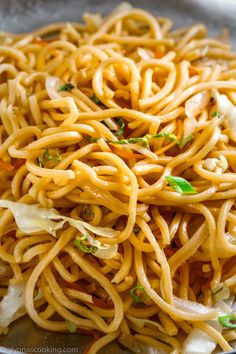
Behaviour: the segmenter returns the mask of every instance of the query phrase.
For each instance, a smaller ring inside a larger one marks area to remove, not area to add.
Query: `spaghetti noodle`
[[[49,25],[27,34],[0,33],[0,60],[0,195],[0,298],[0,332],[6,333],[10,323],[27,313],[37,325],[51,331],[94,333],[94,340],[86,353],[96,353],[108,343],[116,340],[135,352],[146,353],[150,347],[165,353],[197,353],[196,348],[203,347],[202,353],[211,353],[215,348],[226,351],[231,349],[231,342],[236,339],[234,308],[234,298],[236,290],[236,207],[236,163],[236,55],[225,41],[206,37],[206,27],[200,24],[173,31],[171,19],[155,17],[146,11],[124,5],[103,19],[101,15],[84,14],[84,23],[61,23]]]

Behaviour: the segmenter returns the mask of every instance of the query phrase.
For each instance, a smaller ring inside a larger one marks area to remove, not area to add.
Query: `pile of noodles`
[[[208,38],[205,27],[200,24],[172,31],[171,19],[157,17],[141,9],[136,9],[126,4],[104,18],[99,14],[83,14],[84,23],[64,23],[52,24],[26,34],[0,33],[0,268],[0,333],[6,334],[10,323],[27,313],[37,325],[50,331],[88,333],[95,338],[86,352],[92,354],[114,340],[137,353],[180,353],[191,354],[230,350],[236,337],[234,322],[224,324],[225,318],[235,320],[236,264],[236,54],[232,51],[225,35],[218,39]],[[182,187],[176,182],[175,177],[182,177]]]

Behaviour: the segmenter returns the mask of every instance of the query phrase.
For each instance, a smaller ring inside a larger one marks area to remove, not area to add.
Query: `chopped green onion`
[[[125,145],[123,144],[135,143],[140,142],[146,144],[147,144],[145,139],[141,137],[136,137],[138,138],[133,138],[125,139],[114,141],[108,141],[109,143],[116,144]]]
[[[187,145],[188,143],[194,139],[194,137],[191,133],[190,135],[188,135],[183,138],[179,141],[177,143],[180,149],[181,149]]]
[[[115,134],[118,138],[119,137],[123,134],[125,126],[125,124],[122,118],[118,117],[115,117],[115,120],[118,125],[119,125],[119,129],[118,129]],[[104,120],[102,122],[105,126],[109,128],[109,130],[113,131],[115,130],[114,128],[110,126],[108,119]]]
[[[144,303],[146,301],[147,297],[147,295],[145,291],[143,286],[139,285],[136,286],[130,290],[130,294],[135,302],[140,303]],[[137,291],[141,292],[142,296],[142,299],[138,294],[137,296]]]
[[[218,317],[218,320],[221,325],[226,328],[231,329],[236,329],[236,317],[235,314],[231,314],[231,315],[222,316]],[[235,322],[235,323],[231,323],[231,321]]]
[[[44,167],[46,161],[53,161],[60,162],[61,160],[61,156],[57,150],[47,149],[45,149],[43,153],[38,159],[39,165],[40,167]]]
[[[132,143],[141,143],[146,147],[148,148],[149,146],[149,142],[154,139],[164,137],[166,137],[172,141],[176,140],[176,138],[175,134],[171,133],[161,133],[157,134],[152,134],[154,135],[147,134],[143,137],[139,137],[133,138],[125,139],[114,141],[107,141],[110,143],[114,144],[118,144],[122,145]]]
[[[77,328],[76,324],[72,322],[69,320],[65,320],[65,324],[67,328],[70,333],[75,333],[77,329]]]
[[[166,137],[172,141],[175,141],[176,139],[176,138],[175,134],[171,133],[158,133],[160,134],[156,134],[152,135],[148,134],[143,137],[138,137],[113,141],[114,140],[106,140],[107,143],[123,145],[133,143],[142,143],[144,146],[145,147],[149,148],[149,142],[154,139],[159,138]],[[98,139],[101,139],[97,137],[96,138],[92,137],[88,137],[87,140],[91,142],[97,142]]]
[[[67,83],[66,83],[62,85],[59,87],[59,91],[70,91],[76,87],[71,83],[69,82]]]
[[[94,93],[90,98],[93,102],[99,106],[107,108],[105,106]]]
[[[220,113],[216,111],[217,112],[213,112],[212,115],[212,117],[216,117],[221,118],[221,114]]]
[[[88,136],[87,139],[89,142],[95,143],[101,138],[93,137],[92,137]]]
[[[212,117],[217,117],[219,119],[219,123],[218,123],[221,130],[222,126],[221,128],[221,123],[222,123],[224,119],[224,115],[219,113],[220,112],[215,111],[217,112],[213,112],[212,115]]]
[[[79,248],[79,249],[85,253],[89,253],[94,254],[98,249],[98,247],[94,246],[87,246],[82,242],[88,238],[86,236],[82,236],[80,239],[76,239],[74,242],[74,245]]]
[[[118,124],[119,125],[119,129],[118,130],[115,134],[117,137],[121,137],[119,136],[123,135],[125,127],[125,124],[122,118],[118,117],[116,117],[115,120]]]
[[[55,160],[59,162],[61,161],[61,157],[58,151],[57,150],[53,150],[45,149],[44,154],[45,158],[47,158],[49,160]]]
[[[187,181],[183,178],[175,176],[165,176],[165,178],[169,184],[173,189],[179,193],[184,194],[193,194],[197,193],[197,192],[193,186]]]

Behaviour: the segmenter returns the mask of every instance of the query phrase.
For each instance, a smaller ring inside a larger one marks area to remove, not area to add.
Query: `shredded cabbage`
[[[160,331],[164,333],[165,333],[165,329],[163,328],[159,322],[146,319],[142,319],[138,318],[135,317],[130,315],[126,315],[127,319],[134,323],[137,327],[142,328],[146,325],[150,325],[155,327]]]
[[[203,91],[196,94],[186,101],[185,106],[185,112],[188,118],[195,118],[196,116],[202,112],[202,111],[207,105],[210,99],[210,93],[207,91]]]
[[[217,103],[217,110],[220,114],[224,116],[225,120],[228,124],[232,131],[233,132],[230,132],[235,134],[236,132],[236,106],[230,101],[226,95],[222,94],[221,94],[217,91],[213,91],[214,97]],[[235,140],[235,136],[232,136],[232,133],[231,135],[231,139],[232,137],[234,141]]]
[[[46,90],[50,99],[54,99],[61,98],[61,96],[58,92],[58,90],[60,86],[62,83],[62,81],[58,78],[54,76],[48,76],[45,82]]]
[[[224,287],[214,295],[214,297],[215,301],[226,300],[230,298],[230,289],[228,287]]]
[[[99,241],[98,240],[94,240],[91,236],[87,234],[87,239],[90,245],[98,248],[96,252],[93,254],[97,257],[103,259],[113,259],[116,254],[118,249],[118,245],[113,245],[103,244]]]
[[[94,252],[90,252],[94,255],[99,258],[104,259],[109,259],[113,258],[116,254],[118,249],[118,245],[111,245],[103,244],[99,241],[98,240],[94,240],[92,236],[85,231],[85,236],[90,246],[97,248],[98,249]],[[83,249],[82,250],[83,252]]]
[[[116,231],[110,228],[102,227],[97,227],[93,226],[90,224],[89,223],[78,220],[73,219],[71,218],[65,217],[65,221],[66,219],[70,224],[72,226],[78,229],[81,233],[85,233],[86,232],[85,229],[86,229],[97,235],[102,236],[109,238],[112,238],[120,233],[118,232],[120,231]]]
[[[113,245],[103,244],[97,240],[95,240],[89,233],[89,231],[97,235],[109,238],[117,236],[119,232],[109,228],[96,227],[89,224],[89,223],[64,216],[58,214],[57,210],[53,209],[42,208],[37,205],[29,205],[22,203],[14,202],[6,200],[0,200],[0,207],[7,208],[11,211],[15,219],[16,224],[21,231],[26,234],[30,234],[36,232],[45,231],[51,234],[55,237],[56,235],[56,231],[62,228],[65,222],[67,222],[81,233],[86,236],[87,240],[91,246],[95,246],[99,249],[94,254],[96,257],[104,259],[110,259],[114,257],[118,249],[118,245]],[[61,221],[54,221],[59,220]]]
[[[194,328],[187,337],[183,344],[183,349],[182,354],[210,354],[213,352],[217,345],[217,343],[210,337],[201,330],[197,328]]]
[[[10,323],[14,321],[14,318],[18,310],[20,310],[24,305],[24,293],[25,281],[22,282],[18,284],[11,284],[9,285],[7,294],[4,296],[0,304],[0,326],[5,328],[9,326]]]
[[[58,215],[56,210],[52,209],[42,208],[37,205],[28,205],[23,203],[19,203],[6,200],[0,200],[0,207],[7,208],[11,211],[15,219],[15,221],[19,229],[24,233],[29,234],[45,230],[46,231],[54,236],[55,236],[57,230],[61,228],[66,221],[56,222],[49,219],[57,220],[58,219],[62,219],[62,217]]]
[[[0,335],[1,333],[3,328],[7,328],[16,318],[17,312],[23,308],[24,308],[24,290],[26,283],[25,281],[21,281],[20,283],[16,284],[11,284],[9,285],[7,294],[5,295],[0,303]],[[34,298],[34,302],[42,298],[42,294],[40,288],[37,294]]]
[[[183,124],[183,139],[187,137],[188,136],[192,135],[195,131],[197,127],[197,122],[195,118],[193,117],[186,117]]]
[[[184,311],[196,314],[207,314],[205,313],[216,311],[210,307],[202,305],[202,304],[187,300],[178,298],[179,297],[174,296],[174,304],[176,307],[177,308],[183,311]]]
[[[183,354],[210,354],[216,349],[217,343],[211,337],[206,334],[201,330],[197,328],[194,328],[187,337],[183,345]],[[219,294],[214,296],[216,302],[213,307],[217,310],[218,316],[223,316],[232,313],[232,303],[230,302],[230,306],[227,305],[227,300],[223,301],[221,299],[227,297],[225,298],[229,299],[229,291],[223,290],[228,288],[223,288]],[[222,332],[222,327],[219,323],[216,316],[216,318],[206,322],[220,333]],[[231,301],[234,300],[232,296]]]

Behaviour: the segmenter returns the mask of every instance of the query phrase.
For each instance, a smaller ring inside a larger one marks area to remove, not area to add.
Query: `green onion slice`
[[[45,149],[43,153],[38,159],[39,165],[40,167],[44,167],[46,161],[53,161],[60,162],[61,160],[61,156],[57,150],[49,149]]]
[[[176,138],[175,134],[171,133],[160,133],[158,134],[152,134],[154,135],[147,134],[143,137],[137,137],[126,139],[119,140],[115,141],[107,141],[110,143],[114,144],[118,144],[122,145],[132,143],[141,143],[146,147],[148,148],[149,146],[149,142],[154,139],[159,138],[166,137],[172,141],[175,141],[176,139]]]
[[[171,187],[177,192],[183,194],[193,194],[197,193],[197,192],[193,186],[187,181],[183,178],[176,176],[165,176],[165,178]]]
[[[140,303],[144,303],[146,301],[147,297],[147,295],[145,291],[143,286],[139,285],[136,286],[130,290],[130,294],[135,302]],[[141,294],[139,296],[137,293],[138,290]]]
[[[118,138],[119,137],[124,133],[125,125],[125,124],[122,118],[120,117],[115,117],[115,122],[119,125],[119,129],[118,129],[115,134]],[[113,132],[113,131],[117,129],[115,129],[109,124],[109,120],[108,119],[104,120],[102,122],[106,127]],[[112,118],[109,119],[112,120]]]
[[[116,140],[106,140],[107,143],[115,144],[119,145],[123,145],[133,143],[139,143],[143,144],[144,147],[149,148],[149,142],[154,139],[159,138],[166,137],[172,141],[174,141],[177,139],[176,138],[175,134],[171,133],[158,133],[160,134],[156,134],[152,135],[148,134],[143,137],[138,137],[126,139]],[[98,142],[96,141],[101,138],[96,137],[88,137],[87,140],[91,142]],[[118,130],[116,134],[116,136],[119,131],[120,130]],[[123,129],[123,125],[122,127],[120,129]],[[123,135],[123,130],[122,133]]]
[[[95,137],[94,137],[88,136],[87,139],[89,142],[95,143],[101,138]]]
[[[77,239],[74,241],[74,245],[79,248],[79,249],[85,253],[89,253],[94,254],[98,249],[98,247],[94,246],[87,246],[82,242],[88,238],[85,235],[83,236],[79,239]]]
[[[97,94],[93,94],[90,98],[93,102],[99,106],[107,108],[105,106],[99,99],[96,95]]]
[[[75,333],[77,329],[77,326],[74,324],[76,323],[74,323],[69,320],[65,320],[65,324],[67,328],[70,333]]]
[[[187,145],[188,143],[194,139],[194,137],[191,133],[190,135],[188,135],[183,138],[179,141],[177,143],[180,149],[181,149]]]
[[[221,114],[217,111],[216,111],[212,113],[212,117],[216,117],[221,118]]]
[[[59,91],[70,91],[76,87],[71,83],[69,82],[67,83],[66,83],[62,85],[59,87]]]
[[[123,135],[125,127],[125,125],[124,120],[120,117],[116,117],[115,120],[119,126],[119,127],[118,131],[114,134],[118,137],[121,137],[119,136]]]
[[[217,111],[212,113],[212,117],[214,117],[215,119],[215,117],[219,119],[219,127],[221,128],[221,125],[220,125],[223,121],[224,119],[224,115]]]
[[[236,316],[235,314],[231,314],[231,315],[222,316],[218,317],[218,320],[221,325],[226,328],[231,329],[236,329]],[[234,323],[230,322],[233,321]]]

